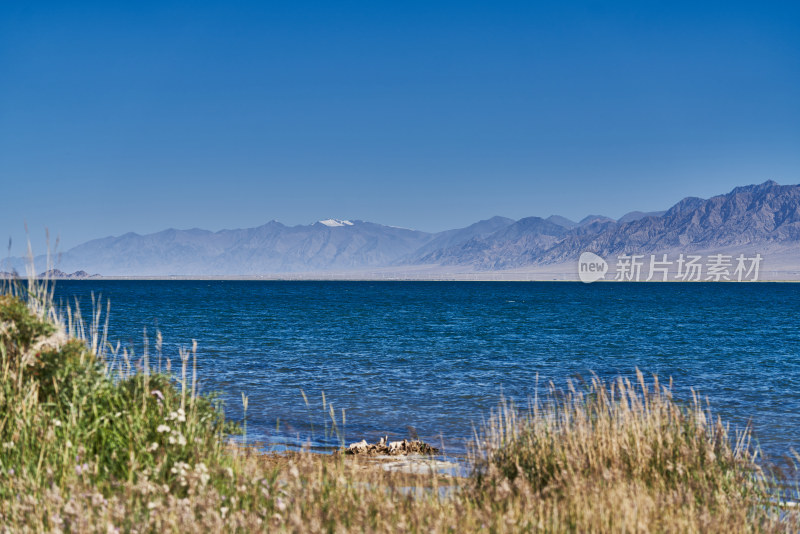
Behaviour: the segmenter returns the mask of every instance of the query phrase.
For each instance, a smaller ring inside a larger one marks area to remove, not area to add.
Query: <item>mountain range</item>
[[[627,253],[640,254],[690,252],[726,253],[739,252],[771,254],[777,263],[800,270],[800,185],[780,185],[770,180],[762,184],[737,187],[731,192],[706,199],[687,197],[664,212],[631,212],[616,220],[602,215],[590,215],[578,222],[556,215],[543,218],[533,216],[515,220],[498,216],[458,229],[430,233],[357,220],[325,219],[309,225],[287,226],[273,220],[255,228],[216,231],[171,229],[147,235],[132,233],[89,241],[61,253],[55,267],[68,272],[83,270],[108,276],[247,276],[286,273],[313,273],[354,272],[380,269],[386,272],[422,269],[444,272],[491,272],[573,264],[584,250],[606,257]],[[0,264],[0,268],[24,272],[25,259],[11,258]],[[36,258],[36,266],[43,265],[44,258]]]

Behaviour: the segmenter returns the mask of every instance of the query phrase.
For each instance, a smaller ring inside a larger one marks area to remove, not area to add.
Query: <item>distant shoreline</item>
[[[330,281],[353,282],[563,282],[582,283],[577,277],[571,278],[554,278],[488,275],[440,277],[367,277],[311,276],[252,275],[232,276],[208,275],[176,275],[174,276],[97,276],[86,278],[55,278],[37,277],[37,280],[70,281],[90,282],[95,281],[302,281],[317,282]],[[616,283],[661,284],[665,283],[676,284],[723,283],[752,283],[752,281],[739,282],[734,280],[716,282],[703,280],[697,281],[670,280],[664,281],[622,281],[607,279],[591,283]],[[795,283],[800,282],[800,278],[773,278],[756,280],[755,283]]]

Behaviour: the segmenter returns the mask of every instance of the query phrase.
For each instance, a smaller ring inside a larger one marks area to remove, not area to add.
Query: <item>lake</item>
[[[474,430],[504,396],[522,404],[550,382],[565,388],[568,379],[634,377],[637,367],[647,374],[657,373],[665,383],[672,376],[676,397],[690,400],[692,387],[709,400],[714,411],[737,427],[751,422],[761,447],[775,457],[800,448],[800,285],[784,283],[626,283],[516,282],[176,281],[99,281],[58,281],[55,299],[73,302],[77,297],[85,314],[91,307],[91,293],[111,302],[109,338],[130,347],[141,357],[145,329],[150,337],[151,366],[157,359],[153,349],[156,329],[163,333],[165,357],[171,357],[173,370],[180,368],[177,349],[198,341],[197,370],[203,391],[221,391],[229,418],[242,419],[241,392],[249,397],[247,416],[248,439],[293,446],[309,441],[320,448],[336,444],[329,412],[332,403],[336,418],[347,442],[384,435],[401,438],[415,434],[454,453],[461,452]]]

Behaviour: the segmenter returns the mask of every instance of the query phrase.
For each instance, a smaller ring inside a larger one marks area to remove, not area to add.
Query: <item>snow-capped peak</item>
[[[350,221],[346,220],[328,219],[322,220],[317,222],[329,227],[334,227],[351,226],[354,224]]]

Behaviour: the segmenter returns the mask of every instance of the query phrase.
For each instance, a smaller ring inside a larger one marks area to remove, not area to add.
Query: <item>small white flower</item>
[[[223,519],[224,518],[225,518],[228,512],[228,507],[221,507],[220,511]]]
[[[163,425],[159,425],[156,430],[159,433],[163,433],[170,432],[171,430],[169,426],[165,425],[161,424]]]
[[[3,446],[4,449],[13,449],[14,447],[14,442],[12,441],[8,441],[10,442],[4,442],[2,446]]]
[[[182,476],[186,475],[190,468],[189,464],[182,462],[176,462],[171,470],[172,473],[178,473]]]
[[[157,443],[154,442],[150,444],[147,449],[149,452],[153,452],[157,450],[159,446]]]
[[[177,444],[181,446],[186,446],[187,442],[186,438],[179,432],[175,432],[169,436],[168,440],[170,444]]]
[[[147,508],[151,510],[156,508],[159,507],[159,503],[157,502],[148,502]]]
[[[184,409],[181,408],[176,411],[170,412],[166,419],[166,420],[171,421],[176,421],[181,423],[186,421],[186,415]]]
[[[63,425],[62,424],[60,420],[56,419],[53,420],[53,424],[55,427],[59,427]]]

